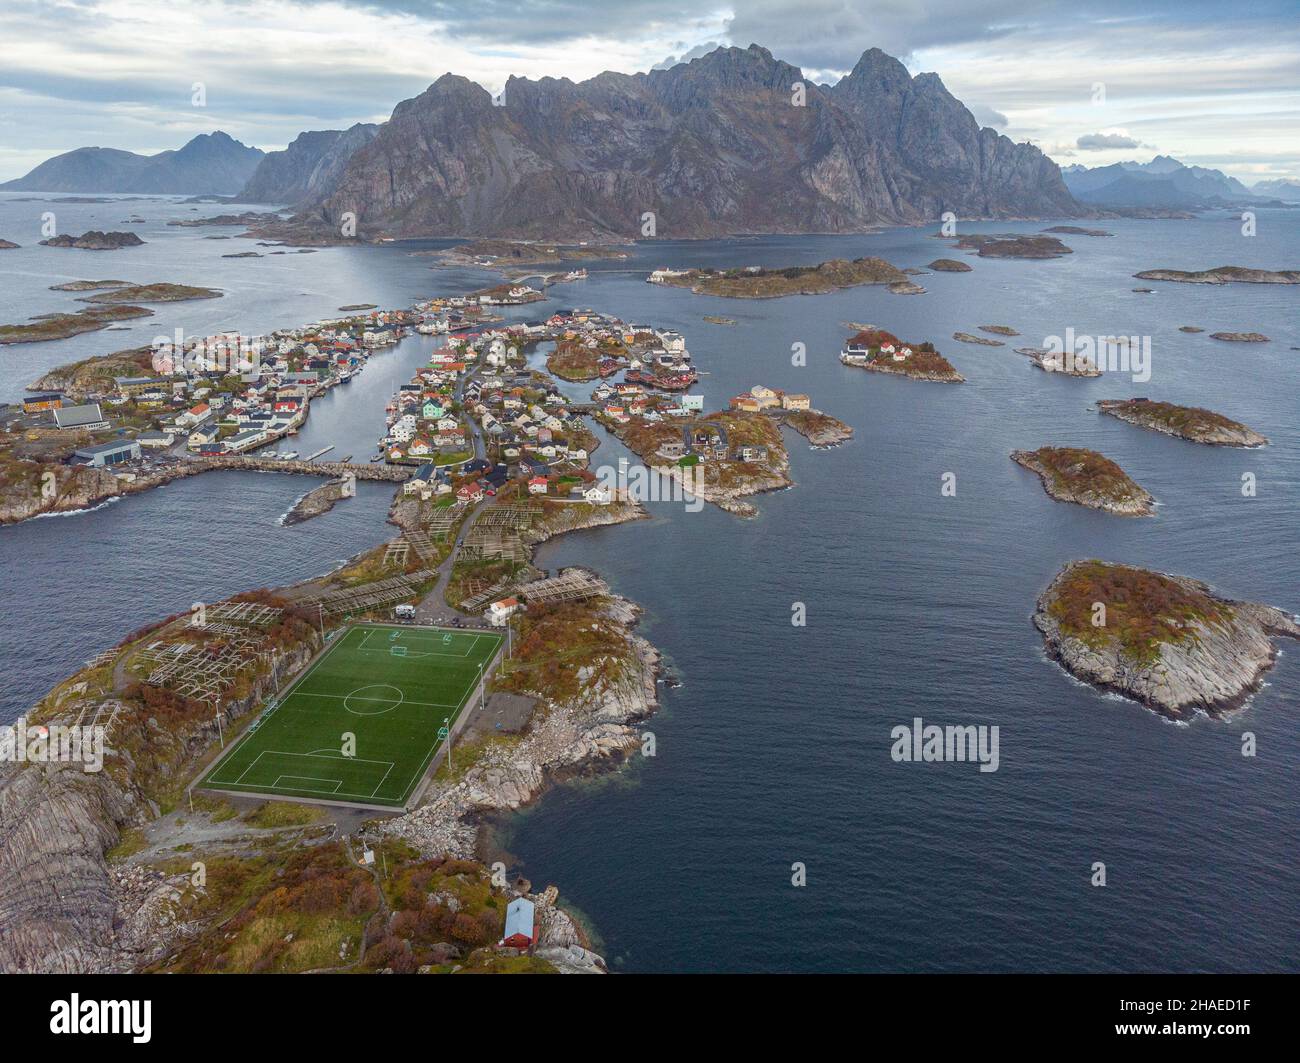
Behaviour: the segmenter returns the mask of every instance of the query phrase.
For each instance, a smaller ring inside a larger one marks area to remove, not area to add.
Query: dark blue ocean
[[[925,231],[641,245],[630,261],[592,265],[590,280],[553,288],[551,306],[586,305],[685,333],[710,407],[757,383],[803,393],[857,429],[849,446],[820,453],[791,438],[793,490],[761,497],[756,520],[653,503],[652,520],[568,537],[542,548],[543,565],[591,564],[646,609],[642,632],[666,653],[681,680],[651,723],[659,755],[597,780],[565,783],[495,832],[515,871],[555,884],[588,921],[617,971],[1296,970],[1300,965],[1300,646],[1288,643],[1264,690],[1233,720],[1176,726],[1129,702],[1092,692],[1047,660],[1029,619],[1035,597],[1065,561],[1088,555],[1197,576],[1227,594],[1300,610],[1297,545],[1300,288],[1277,286],[1198,287],[1133,281],[1132,273],[1155,266],[1296,268],[1300,216],[1261,211],[1258,237],[1244,238],[1229,214],[1188,221],[1105,221],[1116,238],[1063,237],[1075,254],[1043,263],[971,259],[973,273],[920,276],[929,294],[908,298],[872,288],[768,301],[717,300],[644,284],[645,269],[678,264],[779,265],[874,253],[907,268],[953,253]],[[276,520],[312,481],[291,476],[208,474],[86,513],[0,529],[1,718],[12,718],[80,662],[146,621],[234,591],[318,573],[385,537],[388,490],[371,485],[324,517],[287,529]],[[68,297],[43,288],[81,275],[186,281],[228,289],[221,302],[170,306],[132,331],[63,342],[1,349],[5,399],[51,365],[140,342],[171,327],[264,329],[328,315],[349,301],[395,305],[484,283],[483,274],[435,270],[402,245],[253,260],[219,258],[247,245],[157,226],[156,246],[102,254],[34,249],[33,260],[0,258],[4,319],[57,309]],[[1007,453],[1048,444],[1092,446],[1118,462],[1162,503],[1155,519],[1122,519],[1052,502]],[[294,449],[370,453],[390,391],[423,360],[432,340],[413,337],[318,404]],[[1102,418],[1087,407],[1098,398],[1141,395],[1207,406],[1244,421],[1273,440],[1258,452],[1201,447]],[[1140,384],[1118,373],[1091,380],[1050,378],[1011,350],[1074,331],[1152,337],[1152,378]],[[946,387],[842,368],[836,357],[850,321],[876,323],[909,340],[932,340],[969,382]],[[890,729],[920,716],[926,723],[998,725],[1000,770],[981,774],[973,764],[899,764],[890,759]],[[983,324],[1010,324],[1024,335],[1002,348],[967,346],[949,338]],[[1207,338],[1212,331],[1263,331],[1270,344],[1230,344]],[[968,224],[968,231],[1035,231],[1047,223]],[[140,203],[129,209],[154,219],[189,207]],[[11,222],[13,208],[0,201],[0,235],[25,243]],[[1258,757],[1241,756],[1243,731],[1255,733]],[[807,627],[790,625],[794,602],[806,605]],[[1090,885],[1094,862],[1106,864],[1107,886]],[[807,886],[791,886],[793,863],[807,866]],[[806,345],[807,366],[791,365],[792,343]],[[1240,493],[1243,472],[1257,477],[1256,497]],[[607,440],[597,464],[615,461],[621,448]],[[941,496],[941,477],[956,473],[956,496]],[[734,328],[703,322],[708,314],[736,318]]]

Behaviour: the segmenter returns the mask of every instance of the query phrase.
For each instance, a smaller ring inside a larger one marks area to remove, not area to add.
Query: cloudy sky
[[[1295,0],[1257,0],[1249,10],[1217,0],[1153,0],[1137,5],[1119,0],[734,0],[712,6],[709,0],[293,0],[4,0],[0,5],[0,180],[19,176],[53,154],[88,144],[148,152],[178,147],[195,134],[219,129],[267,151],[282,147],[300,131],[385,120],[396,101],[415,95],[446,71],[462,74],[497,92],[508,75],[586,78],[608,68],[633,74],[723,44],[760,43],[819,82],[835,81],[872,45],[901,58],[913,74],[934,70],[979,119],[1018,141],[1033,141],[1060,163],[1100,164],[1165,154],[1252,180],[1300,176],[1300,27]],[[196,82],[204,86],[206,105],[194,106]]]

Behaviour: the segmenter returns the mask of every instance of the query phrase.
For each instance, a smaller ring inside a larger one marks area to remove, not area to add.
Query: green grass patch
[[[350,626],[337,634],[329,647],[247,731],[236,746],[201,781],[209,789],[399,807],[408,799],[441,744],[439,729],[454,722],[476,691],[479,679],[500,645],[503,636],[489,632],[369,624]]]

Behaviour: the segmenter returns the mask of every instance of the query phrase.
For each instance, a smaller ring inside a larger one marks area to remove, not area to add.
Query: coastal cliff
[[[142,906],[155,904],[154,889],[122,892],[107,855],[127,831],[159,815],[157,780],[186,774],[218,736],[210,710],[183,720],[129,697],[97,695],[91,674],[57,688],[28,720],[47,724],[76,721],[86,712],[115,717],[105,740],[104,771],[87,773],[77,763],[19,764],[0,762],[0,934],[0,972],[90,973],[131,971],[169,947],[179,927],[166,934],[159,927],[137,938],[126,932]],[[312,651],[309,644],[279,655],[247,694],[225,704],[227,720],[237,720],[304,664]]]
[[[1278,653],[1273,641],[1277,637],[1300,639],[1300,625],[1293,616],[1269,605],[1220,598],[1199,580],[1094,560],[1068,563],[1039,598],[1032,621],[1043,635],[1049,655],[1076,677],[1095,686],[1125,695],[1172,719],[1184,720],[1200,712],[1216,717],[1241,706],[1259,684]]]

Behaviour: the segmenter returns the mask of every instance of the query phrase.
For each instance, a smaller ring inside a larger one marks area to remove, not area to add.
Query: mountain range
[[[239,192],[252,175],[265,154],[260,149],[249,147],[219,131],[194,137],[181,148],[147,156],[112,148],[84,147],[58,155],[37,166],[25,176],[0,185],[4,190],[41,192],[168,194],[210,194],[227,195]]]
[[[947,210],[961,218],[1075,217],[1117,211],[1183,210],[1300,200],[1300,185],[1286,181],[1261,182],[1252,189],[1217,170],[1184,164],[1171,156],[1099,167],[1069,166],[1063,171],[1031,144],[1018,144],[979,123],[933,72],[911,76],[903,64],[875,47],[865,52],[850,73],[833,85],[815,84],[763,47],[721,47],[689,62],[633,75],[606,72],[587,80],[510,78],[499,99],[468,78],[446,73],[419,95],[398,103],[387,122],[301,133],[286,149],[267,154],[218,132],[195,137],[181,149],[148,156],[94,146],[60,154],[0,188],[25,191],[217,194],[294,208],[294,219],[266,227],[266,234],[314,242],[335,240],[347,215],[357,217],[357,237],[511,237],[568,241],[658,237],[699,238],[738,233],[855,232],[878,225],[935,223]]]
[[[499,101],[467,78],[446,74],[418,96],[399,103],[386,123],[347,160],[332,188],[307,197],[293,223],[300,230],[336,231],[347,212],[357,215],[359,237],[503,236],[577,240],[645,236],[644,215],[654,213],[654,236],[691,238],[755,232],[848,232],[876,225],[937,222],[945,210],[964,218],[1063,217],[1085,213],[1066,189],[1057,166],[1032,145],[1018,144],[978,123],[935,74],[910,76],[903,64],[876,48],[864,53],[852,72],[832,87],[806,82],[800,70],[755,45],[721,48],[685,64],[633,75],[606,72],[588,80],[510,78]]]
[[[1215,169],[1187,165],[1170,156],[1158,155],[1148,163],[1124,162],[1093,168],[1077,165],[1066,167],[1062,172],[1065,184],[1075,198],[1081,202],[1108,208],[1143,207],[1179,209],[1211,208],[1243,205],[1260,198],[1284,198],[1257,186],[1253,189]]]

